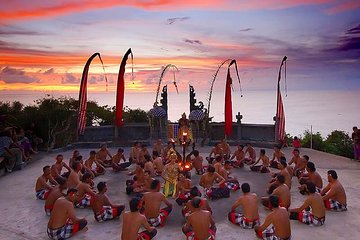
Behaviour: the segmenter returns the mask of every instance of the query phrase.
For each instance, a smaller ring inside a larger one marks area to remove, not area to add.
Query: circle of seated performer
[[[244,153],[245,155],[245,161],[244,159],[245,164],[251,165],[252,164],[256,161],[256,154],[255,150],[251,144],[252,143],[246,143],[246,147],[247,147]],[[246,155],[247,154],[250,156],[246,157]]]
[[[86,159],[84,164],[87,169],[96,177],[97,176],[105,174],[106,171],[104,166],[99,163],[96,157],[96,151],[90,151],[90,155],[88,159],[87,160]],[[95,168],[93,168],[93,164],[95,163]]]
[[[115,172],[119,171],[123,171],[128,169],[127,168],[131,165],[131,162],[126,162],[126,160],[124,154],[124,149],[120,148],[119,148],[116,154],[113,156],[112,161],[112,167]],[[122,159],[124,162],[125,163],[120,163],[121,161]]]
[[[95,220],[99,222],[101,222],[114,219],[120,216],[125,207],[124,205],[116,205],[111,203],[107,195],[106,196],[107,189],[108,191],[106,182],[99,182],[97,185],[98,192],[94,197],[93,204],[91,205],[94,213]]]
[[[225,179],[217,173],[216,174],[215,169],[213,166],[209,165],[207,169],[207,172],[205,173],[201,176],[199,185],[203,187],[205,195],[210,199],[217,199],[230,197],[230,190],[224,185],[225,183]],[[213,185],[217,180],[218,182],[217,186]]]
[[[261,149],[259,158],[254,164],[250,166],[250,170],[256,172],[266,173],[270,172],[269,167],[269,159],[267,155],[266,156],[265,152],[266,154],[265,149]],[[257,165],[260,161],[261,159],[262,163],[261,165]]]
[[[142,208],[142,200],[136,197],[131,199],[129,203],[130,211],[126,211],[123,215],[123,223],[122,227],[121,240],[149,240],[154,238],[157,233],[156,228],[149,225],[145,216],[139,212]],[[139,232],[140,227],[144,227],[146,231]]]
[[[75,234],[80,231],[87,231],[87,222],[84,218],[80,219],[75,216],[74,204],[76,197],[77,190],[72,188],[67,191],[66,197],[61,197],[57,199],[54,205],[48,224],[47,229],[47,233],[49,238],[54,240],[67,239]]]
[[[244,146],[242,145],[237,145],[237,150],[235,150],[235,151],[230,159],[230,160],[234,160],[232,159],[236,158],[236,161],[232,161],[232,165],[237,168],[242,168],[244,167],[245,159],[245,154],[243,150]]]
[[[188,217],[186,223],[183,227],[182,230],[188,240],[200,240],[204,239],[209,240],[215,240],[216,228],[215,223],[212,217],[212,213],[209,211],[201,208],[202,199],[199,197],[194,197],[190,202],[193,208],[192,213]]]
[[[164,163],[162,158],[161,155],[159,155],[158,151],[155,151],[154,149],[153,154],[153,163],[155,171],[155,175],[157,176],[161,176],[163,172],[164,168]]]
[[[300,207],[292,209],[290,209],[290,219],[295,220],[299,220],[299,221],[308,225],[317,226],[322,226],[325,222],[325,208],[323,200],[320,194],[316,192],[316,188],[314,184],[310,182],[306,184],[309,192],[309,195],[305,201]]]
[[[271,195],[269,198],[270,203],[272,208],[272,212],[267,215],[265,219],[263,224],[259,226],[255,226],[255,230],[257,237],[261,238],[265,240],[291,240],[291,229],[290,224],[289,215],[288,211],[284,208],[279,206],[279,199],[277,196]]]
[[[311,182],[312,183],[314,184],[316,188],[316,192],[320,193],[323,186],[323,182],[321,177],[319,173],[316,171],[315,164],[312,162],[308,162],[306,168],[306,173],[303,173],[300,175],[299,182],[302,185],[300,186],[299,187],[300,193],[304,195],[304,194],[308,193],[307,186],[306,184]]]
[[[68,175],[71,170],[69,166],[64,162],[63,161],[63,156],[62,154],[58,154],[56,157],[56,161],[51,167],[51,175],[54,179],[55,178],[59,176],[63,176],[63,177]],[[63,173],[62,175],[62,169],[65,168],[69,171],[67,173]]]
[[[291,201],[291,196],[290,191],[288,187],[285,183],[285,179],[283,175],[277,175],[276,179],[276,184],[277,186],[272,193],[272,195],[274,195],[278,197],[279,199],[279,205],[287,209],[290,207]],[[269,197],[262,197],[261,201],[263,205],[267,208],[271,210],[271,204],[269,200]]]
[[[51,185],[57,185],[57,182],[53,179],[51,175],[51,171],[50,166],[47,166],[43,167],[43,174],[39,177],[38,178],[36,182],[35,189],[37,199],[44,200],[46,200],[49,194],[53,189],[53,186]],[[50,184],[48,183],[49,181],[50,183]]]
[[[339,182],[337,174],[335,170],[330,170],[329,169],[327,179],[328,177],[328,184],[321,192],[322,197],[326,208],[333,211],[347,211],[347,199],[345,191],[341,183]]]
[[[45,202],[44,209],[47,216],[50,216],[55,202],[57,199],[63,196],[64,196],[63,192],[66,188],[67,190],[67,179],[59,176],[59,177],[56,178],[58,185],[55,186],[53,190],[49,193],[48,197]]]
[[[248,183],[244,183],[241,185],[242,193],[243,191],[243,196],[239,197],[237,201],[234,203],[228,216],[229,221],[243,228],[248,229],[254,228],[255,226],[260,225],[260,220],[258,210],[258,198],[256,194],[250,192],[250,186]],[[241,206],[244,213],[240,213],[235,210],[240,206]]]
[[[94,192],[91,188],[91,185],[92,181],[91,176],[89,173],[85,173],[82,177],[82,181],[80,182],[76,188],[78,190],[77,194],[77,198],[75,202],[75,207],[79,208],[83,208],[91,206],[93,204],[94,200],[95,193]]]
[[[193,211],[194,210],[190,200],[191,200],[195,197],[201,197],[201,193],[199,190],[196,186],[195,186],[191,188],[190,193],[189,200],[182,209],[182,214],[185,219],[190,215]],[[206,198],[201,198],[202,200],[200,207],[202,209],[204,209],[210,211],[212,214],[212,211]]]
[[[160,190],[160,184],[159,180],[156,179],[152,181],[150,188],[150,192],[146,192],[143,196],[144,212],[145,215],[149,224],[154,227],[160,226],[164,226],[165,222],[172,210],[172,204],[168,201],[163,193],[159,192]],[[161,205],[161,203],[163,203],[167,205],[167,207],[160,209]]]
[[[100,148],[96,155],[96,157],[102,166],[103,165],[105,167],[111,167],[112,165],[112,158],[113,158],[110,152],[107,147],[107,144],[103,143],[105,144],[101,144]],[[108,157],[110,158],[107,158]]]
[[[223,167],[222,165],[220,168],[219,173],[225,180],[225,186],[231,191],[236,191],[240,189],[240,185],[238,179],[237,181],[236,177],[232,177],[230,176],[232,167],[231,162],[230,160],[226,160]]]
[[[274,148],[273,157],[271,161],[270,159],[270,167],[279,169],[279,166],[278,166],[280,162],[282,157],[285,157],[284,153],[281,151],[281,147],[279,146],[275,146]]]
[[[190,197],[190,191],[192,187],[192,183],[190,179],[186,178],[184,174],[183,173],[179,173],[177,186],[176,187],[176,201],[179,206],[181,206],[186,203],[189,199]]]
[[[284,176],[285,180],[285,184],[291,189],[291,176],[287,169],[287,165],[286,161],[280,161],[279,167],[280,171],[279,173],[275,173],[271,175],[274,177],[270,180],[269,184],[268,193],[271,194],[272,194],[273,190],[277,187],[279,183],[276,180],[277,175],[281,175]]]

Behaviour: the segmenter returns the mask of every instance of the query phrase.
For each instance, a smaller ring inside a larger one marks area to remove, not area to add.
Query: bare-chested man
[[[38,199],[42,200],[46,200],[49,194],[53,189],[53,186],[51,185],[57,185],[57,182],[52,178],[51,173],[50,166],[47,166],[43,167],[43,174],[37,179],[35,188],[36,196]],[[49,181],[50,183],[50,184],[48,183]]]
[[[82,177],[81,181],[76,188],[78,191],[77,195],[77,199],[75,203],[75,206],[78,208],[83,208],[91,206],[93,204],[94,200],[95,193],[94,192],[91,188],[91,183],[92,181],[91,176],[89,173],[85,173]]]
[[[192,152],[193,158],[191,158],[192,165],[195,170],[196,174],[201,175],[204,173],[203,161],[203,157],[201,156],[200,155],[198,150],[193,150]]]
[[[201,197],[202,194],[196,186],[195,186],[191,188],[189,194],[190,194],[189,199],[189,200],[184,206],[182,209],[182,214],[185,219],[194,211],[194,207],[192,205],[190,200],[196,197]],[[202,200],[200,207],[202,209],[210,211],[212,214],[212,211],[208,202],[206,198],[201,198]]]
[[[88,159],[86,160],[84,164],[86,168],[90,170],[93,174],[95,176],[97,176],[105,174],[106,171],[104,166],[99,163],[96,158],[96,151],[90,151],[90,155]],[[96,167],[94,169],[93,166],[94,162]]]
[[[192,183],[190,179],[186,178],[184,174],[183,173],[179,173],[178,177],[178,181],[176,187],[176,202],[177,202],[179,206],[181,206],[187,202],[189,200],[190,196],[190,191],[192,187]]]
[[[275,146],[274,149],[272,160],[270,162],[270,166],[274,168],[279,168],[279,166],[278,166],[281,160],[282,159],[280,158],[285,156],[283,152],[281,151],[281,147],[279,146]]]
[[[105,167],[111,167],[112,165],[112,160],[113,156],[112,155],[108,149],[106,144],[104,142],[103,145],[102,143],[98,152],[97,151],[96,157],[102,166],[103,165]]]
[[[184,233],[188,240],[192,239],[207,240],[215,240],[216,229],[214,220],[213,220],[211,212],[201,208],[202,198],[196,197],[191,200],[191,204],[194,210],[188,217],[186,223],[182,229]]]
[[[300,175],[299,182],[301,185],[299,188],[301,194],[304,194],[308,192],[306,186],[307,183],[311,182],[315,185],[316,189],[316,192],[320,193],[323,186],[323,182],[321,177],[319,173],[316,171],[315,164],[312,162],[308,162],[306,168],[307,173],[304,173]]]
[[[220,156],[223,157],[224,155],[223,148],[222,150],[221,145],[220,143],[216,143],[214,147],[212,149],[208,157],[206,158],[210,165],[211,164],[212,164],[216,157],[216,156]],[[214,154],[214,158],[213,156]]]
[[[138,164],[143,163],[145,163],[146,162],[145,155],[150,155],[147,149],[147,145],[146,144],[142,144],[137,156],[137,162]]]
[[[150,192],[148,192],[143,195],[144,209],[144,213],[146,217],[148,222],[150,225],[155,227],[160,226],[164,226],[165,222],[172,210],[172,204],[168,201],[163,193],[159,192],[160,190],[160,184],[159,180],[156,179],[152,181],[151,186]],[[161,203],[166,203],[167,207],[160,209],[161,205]]]
[[[252,147],[251,143],[246,143],[246,147],[247,147],[244,153],[245,154],[245,158],[244,162],[247,164],[251,165],[252,164],[256,161],[256,152],[254,148]],[[248,157],[246,157],[246,154],[248,154]]]
[[[230,160],[226,160],[223,167],[222,165],[218,173],[225,179],[225,186],[231,191],[236,191],[240,189],[240,185],[238,180],[234,177],[230,176],[232,168],[233,168]]]
[[[126,183],[126,192],[127,194],[136,193],[140,193],[144,191],[145,191],[144,184],[145,186],[144,169],[144,164],[139,164],[141,165],[136,165],[136,167],[134,171],[133,172],[129,172],[129,175],[135,175],[133,179],[134,180],[127,180]]]
[[[161,176],[163,172],[164,168],[164,163],[162,157],[160,157],[158,152],[157,151],[153,151],[153,163],[155,171],[155,173],[157,176]]]
[[[290,191],[288,187],[285,183],[285,177],[282,175],[277,175],[276,180],[277,178],[276,182],[277,186],[272,193],[272,195],[274,195],[278,196],[279,200],[279,205],[287,209],[290,207],[291,201],[291,196]],[[269,209],[271,209],[271,204],[269,200],[269,197],[262,197],[261,201],[263,205]]]
[[[75,212],[73,204],[75,202],[77,190],[75,189],[68,189],[66,197],[61,197],[57,199],[54,205],[48,224],[47,229],[47,233],[49,238],[54,240],[67,239],[75,234],[80,231],[87,231],[87,222],[84,218],[80,219],[75,216]]]
[[[269,158],[266,154],[265,149],[261,149],[260,152],[260,156],[258,160],[251,166],[250,167],[251,171],[259,172],[263,173],[267,173],[270,172],[269,165]],[[261,165],[257,165],[261,160],[262,164]]]
[[[230,159],[231,153],[230,145],[227,143],[226,139],[222,139],[220,143],[220,147],[222,148],[223,152],[223,158],[227,160],[228,159]]]
[[[213,163],[214,169],[215,167],[215,172],[218,173],[219,173],[221,168],[222,168],[223,157],[220,155],[215,155],[215,161]]]
[[[288,185],[289,189],[291,189],[291,176],[288,171],[287,168],[287,163],[284,161],[280,161],[280,162],[279,166],[278,164],[280,171],[281,172],[273,174],[273,179],[270,181],[269,186],[268,193],[271,194],[272,194],[273,190],[278,186],[278,183],[276,177],[278,175],[283,175],[285,178],[285,184]]]
[[[153,151],[157,151],[160,156],[162,156],[164,152],[164,147],[161,139],[157,139],[153,147]]]
[[[80,153],[76,148],[73,152],[72,156],[69,160],[69,165],[67,166],[72,167],[74,162],[75,162],[77,157],[80,156]]]
[[[95,220],[99,222],[101,222],[114,219],[115,218],[119,217],[122,212],[125,208],[125,206],[123,205],[116,205],[111,203],[107,195],[106,194],[107,190],[107,186],[106,182],[99,182],[97,185],[98,193],[94,196],[94,200],[92,205],[92,209],[94,213]]]
[[[55,202],[56,200],[64,195],[63,191],[66,189],[67,189],[67,182],[66,178],[60,177],[60,176],[56,178],[58,185],[55,186],[53,190],[49,193],[48,197],[45,202],[44,208],[46,215],[50,216]]]
[[[70,168],[64,161],[63,163],[63,155],[59,154],[56,157],[56,162],[51,167],[51,176],[54,178],[64,175],[65,176],[66,172],[65,174],[61,174],[63,168],[66,168],[69,173],[71,169]],[[68,172],[67,174],[69,174]]]
[[[213,166],[209,165],[206,173],[205,173],[201,176],[199,185],[203,187],[206,195],[209,199],[216,199],[230,196],[230,190],[224,185],[225,183],[225,179],[217,173],[216,174],[215,169]],[[217,182],[218,182],[218,186],[213,185]]]
[[[82,175],[80,171],[82,168],[82,164],[80,162],[76,161],[75,161],[72,166],[72,168],[68,177],[68,181],[67,182],[68,188],[77,188],[80,182],[80,179]]]
[[[140,150],[140,143],[138,142],[134,142],[134,143],[130,150],[129,158],[129,162],[133,163],[137,163],[137,157],[138,153]]]
[[[320,194],[316,192],[316,188],[314,184],[310,182],[308,184],[307,182],[307,187],[309,194],[309,195],[305,201],[300,207],[292,209],[290,209],[290,219],[295,220],[299,220],[299,221],[308,225],[317,226],[321,226],[324,224],[325,220],[325,208],[323,200]],[[310,207],[311,209],[308,208]]]
[[[293,163],[295,163],[295,165],[293,169],[293,175],[299,178],[302,173],[304,173],[306,166],[309,160],[309,157],[306,155],[305,155],[302,157],[300,157],[300,154],[298,149],[294,149],[293,152],[293,157],[290,161],[288,165],[290,165]]]
[[[345,191],[342,185],[338,180],[338,178],[337,174],[335,170],[330,170],[326,173],[328,173],[328,184],[321,192],[322,197],[326,208],[333,211],[347,211],[347,199]]]
[[[250,192],[250,186],[248,183],[244,183],[241,185],[242,193],[243,191],[243,196],[239,197],[238,199],[234,204],[231,209],[231,211],[228,215],[228,217],[229,221],[242,227],[248,229],[253,228],[258,225],[260,225],[260,222],[258,210],[258,198],[256,194]],[[236,209],[240,206],[242,207],[243,213],[236,212]]]
[[[272,212],[267,215],[264,222],[261,226],[256,226],[255,229],[256,235],[260,238],[267,240],[271,239],[274,240],[287,240],[291,239],[291,229],[290,224],[289,215],[288,211],[284,208],[279,206],[279,197],[271,195],[269,199],[272,208]]]
[[[112,161],[112,167],[115,172],[127,170],[127,169],[131,164],[131,162],[126,162],[126,160],[124,154],[124,150],[125,149],[119,148],[116,154],[113,156]],[[121,161],[122,159],[124,162],[125,163],[120,163]]]
[[[236,158],[236,161],[234,162],[232,162],[234,167],[239,168],[245,167],[244,166],[245,158],[245,154],[243,150],[244,146],[242,145],[238,145],[237,148],[230,159],[230,160],[234,160],[232,159]]]
[[[145,160],[144,169],[145,171],[149,171],[151,177],[155,177],[155,170],[154,165],[152,159],[153,158],[149,155],[146,155],[144,156]]]
[[[148,240],[153,239],[157,232],[156,228],[149,225],[145,216],[138,211],[142,209],[142,200],[139,198],[132,198],[129,203],[130,208],[130,212],[128,211],[123,214],[123,223],[122,227],[121,240],[139,240],[146,239]],[[146,230],[139,233],[140,227],[144,227]]]

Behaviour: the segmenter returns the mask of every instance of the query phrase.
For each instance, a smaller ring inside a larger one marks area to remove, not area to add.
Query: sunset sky
[[[126,91],[155,91],[162,67],[168,64],[175,64],[179,70],[176,77],[180,90],[185,88],[190,83],[199,91],[208,90],[210,81],[218,65],[225,59],[232,58],[237,59],[243,90],[274,89],[279,65],[283,56],[287,55],[289,60],[287,68],[288,90],[327,90],[331,89],[360,90],[360,1],[334,0],[227,0],[221,1],[207,0],[143,0],[139,1],[125,0],[76,0],[49,1],[37,0],[0,0],[0,90],[15,91],[21,90],[38,91],[78,91],[81,73],[88,57],[97,51],[102,55],[108,80],[108,91],[115,91],[117,75],[121,58],[128,48],[132,48],[134,55],[134,79],[130,77],[131,65],[129,60],[126,71]],[[105,80],[100,62],[96,58],[90,68],[89,91],[105,91]],[[225,68],[219,75],[218,84],[225,87]],[[163,81],[170,84],[174,76],[170,70]],[[235,83],[234,88],[239,89]]]

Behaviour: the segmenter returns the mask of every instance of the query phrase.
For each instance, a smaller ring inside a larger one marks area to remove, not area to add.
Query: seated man
[[[94,200],[92,205],[92,209],[94,213],[95,220],[99,222],[101,222],[114,219],[120,216],[121,212],[125,209],[125,205],[116,205],[112,204],[105,193],[107,192],[107,187],[106,182],[99,182],[97,185],[98,193],[94,196]]]
[[[223,167],[220,168],[219,173],[225,180],[225,186],[231,191],[236,191],[240,189],[240,186],[239,181],[235,178],[237,177],[232,177],[230,176],[232,167],[231,162],[232,161],[226,160]]]
[[[77,157],[81,155],[80,154],[79,150],[75,149],[73,152],[72,156],[69,160],[69,165],[68,165],[69,167],[73,166],[73,164],[76,160]]]
[[[36,193],[36,197],[41,200],[46,200],[50,192],[53,188],[54,187],[47,182],[49,182],[54,185],[57,185],[57,182],[52,178],[51,173],[50,166],[47,166],[43,167],[43,174],[37,179],[35,189]]]
[[[108,149],[106,144],[104,143],[105,144],[101,144],[100,149],[97,153],[96,156],[97,160],[98,158],[99,163],[105,167],[111,167],[112,165],[112,156],[109,150]],[[108,157],[110,158],[107,158]]]
[[[153,151],[153,163],[155,171],[155,175],[157,176],[161,176],[163,172],[164,168],[164,162],[162,158],[157,151]]]
[[[256,154],[255,150],[250,143],[246,143],[246,147],[247,147],[244,153],[245,154],[245,158],[244,162],[249,165],[253,164],[256,160]],[[246,157],[246,154],[248,154],[248,157]]]
[[[55,186],[53,190],[49,193],[48,197],[45,202],[44,209],[47,216],[50,216],[55,202],[58,198],[63,197],[64,195],[63,191],[66,189],[67,189],[67,180],[64,178],[59,176],[59,177],[56,178],[58,185]]]
[[[271,195],[269,199],[272,208],[272,212],[267,215],[264,222],[261,226],[255,226],[255,230],[257,237],[261,238],[265,240],[291,240],[291,232],[289,216],[288,212],[285,208],[279,207],[279,197]]]
[[[265,149],[261,149],[260,152],[260,156],[258,160],[251,166],[250,167],[251,171],[257,172],[266,173],[270,172],[269,167],[269,159],[267,155],[265,153]],[[257,165],[261,159],[262,163],[261,165]]]
[[[106,171],[104,166],[99,163],[96,158],[96,151],[90,151],[90,155],[88,159],[86,160],[84,164],[87,168],[88,169],[96,176],[102,175],[105,174]],[[93,166],[94,162],[96,167],[94,169]]]
[[[196,197],[201,197],[201,193],[195,185],[194,187],[192,187],[189,193],[189,195],[190,193],[189,200],[182,209],[182,214],[185,219],[194,211],[194,207],[192,205],[190,200]],[[203,198],[200,198],[202,199],[201,205],[200,203],[200,208],[206,210],[210,211],[212,214],[212,211],[208,202],[207,199]]]
[[[186,203],[189,199],[190,195],[190,191],[192,187],[192,184],[191,179],[186,178],[184,174],[183,173],[179,173],[178,180],[176,187],[176,202],[177,202],[179,206],[181,206]]]
[[[138,153],[140,150],[140,143],[136,141],[133,145],[130,150],[129,158],[129,162],[133,163],[137,163],[138,162],[136,156],[137,158]]]
[[[139,149],[138,154],[136,158],[137,158],[137,164],[144,164],[146,160],[145,157],[145,155],[150,155],[147,149],[147,145],[146,144],[142,144],[140,150]]]
[[[231,211],[228,215],[228,217],[229,221],[242,227],[246,229],[253,228],[258,225],[260,225],[260,222],[257,202],[258,204],[258,198],[256,194],[250,192],[250,186],[248,183],[244,183],[241,185],[242,193],[243,191],[243,196],[239,197],[232,207]],[[243,213],[239,213],[235,211],[240,205],[243,209]]]
[[[230,191],[225,185],[224,187],[225,181],[225,179],[217,173],[216,174],[215,169],[212,165],[208,166],[207,172],[202,175],[200,181],[199,185],[203,187],[204,187],[204,191],[206,196],[210,199],[217,199],[227,197],[231,196],[230,195]],[[218,186],[214,186],[214,182],[218,181]]]
[[[157,139],[153,146],[153,152],[156,151],[160,157],[161,156],[162,156],[164,152],[164,147],[161,139]]]
[[[222,138],[224,139],[221,139],[220,146],[222,148],[223,152],[223,158],[226,160],[230,159],[231,153],[230,145],[227,143],[226,139]]]
[[[80,219],[76,217],[73,204],[76,198],[77,189],[69,189],[67,192],[66,197],[61,197],[58,199],[56,201],[48,223],[47,229],[47,233],[49,238],[54,240],[67,239],[75,234],[80,231],[87,231],[87,222],[84,218]]]
[[[209,163],[210,164],[212,164],[215,159],[216,155],[217,156],[223,157],[223,153],[224,153],[222,148],[221,147],[220,143],[216,143],[214,147],[212,149],[209,155],[206,159]],[[214,157],[211,156],[214,155]]]
[[[345,191],[342,185],[338,180],[338,178],[337,174],[335,170],[330,170],[326,173],[328,173],[328,184],[321,192],[322,197],[326,208],[333,211],[347,211],[347,199]]]
[[[293,156],[289,162],[288,163],[288,168],[292,168],[291,170],[296,177],[295,173],[299,165],[302,160],[301,156],[300,155],[300,151],[298,149],[294,149],[292,152]],[[293,167],[291,166],[294,162],[295,166]]]
[[[309,195],[303,204],[298,208],[290,209],[290,219],[295,220],[299,220],[299,221],[308,225],[317,226],[321,226],[324,224],[325,220],[325,208],[324,203],[320,194],[316,193],[316,189],[314,184],[310,182],[308,183],[307,184],[307,188],[309,192]]]
[[[281,160],[282,159],[280,158],[285,156],[283,152],[281,151],[281,147],[279,146],[275,146],[274,148],[273,157],[271,161],[270,162],[270,167],[275,168],[279,168],[279,166],[278,166]]]
[[[80,179],[82,175],[80,171],[81,171],[82,167],[82,165],[79,161],[75,161],[72,166],[72,168],[67,178],[68,180],[67,182],[68,188],[77,188],[77,187],[80,183]]]
[[[319,173],[316,171],[315,164],[312,162],[308,162],[306,168],[307,173],[303,173],[300,175],[299,182],[301,185],[299,188],[301,194],[305,194],[309,192],[308,191],[306,187],[306,184],[311,182],[312,183],[314,184],[316,188],[316,192],[320,193],[323,186],[323,182],[321,177]]]
[[[95,195],[94,191],[91,189],[91,185],[90,185],[92,181],[91,176],[89,173],[85,173],[82,177],[82,180],[76,188],[78,190],[76,202],[75,200],[75,207],[79,208],[83,208],[91,206],[93,204]]]
[[[129,172],[129,176],[130,175],[136,174],[135,175],[132,180],[127,180],[126,183],[126,192],[128,195],[132,193],[140,193],[145,191],[145,173],[143,167],[144,169],[144,164],[139,164],[141,165],[136,165],[136,167],[134,171],[133,172]]]
[[[204,173],[203,161],[203,157],[201,156],[200,155],[198,150],[194,150],[193,152],[192,150],[192,155],[195,157],[191,158],[192,165],[195,170],[196,174],[201,175]]]
[[[285,180],[285,184],[288,185],[289,189],[291,189],[291,176],[287,169],[287,165],[286,161],[282,161],[284,160],[280,161],[280,164],[278,164],[280,171],[279,173],[272,174],[273,176],[272,180],[269,183],[268,193],[271,194],[272,194],[273,190],[279,185],[277,181],[276,182],[277,178],[275,178],[279,175],[280,175],[284,176]]]
[[[63,161],[63,155],[59,154],[56,157],[56,162],[51,167],[51,175],[54,179],[55,178],[59,176],[63,176],[64,177],[68,175],[71,170],[69,166],[64,162]],[[67,173],[63,173],[62,175],[62,169],[65,168],[69,171]]]
[[[152,158],[150,155],[145,155],[144,158],[145,158],[144,171],[149,171],[149,173],[151,177],[155,177],[155,170]]]
[[[211,212],[208,211],[201,208],[202,199],[200,197],[196,197],[191,200],[191,204],[194,210],[188,217],[186,223],[182,229],[184,233],[188,240],[193,239],[195,240],[198,239],[215,240],[216,229],[214,220],[213,220]]]
[[[115,172],[127,170],[127,169],[131,164],[131,162],[126,162],[126,160],[124,154],[124,150],[125,149],[119,148],[116,154],[113,156],[112,161],[112,167]],[[122,159],[124,162],[125,163],[120,163],[121,161]]]
[[[143,197],[144,209],[144,213],[146,217],[149,224],[154,227],[160,226],[164,226],[165,222],[172,210],[172,204],[168,201],[163,193],[159,192],[160,190],[160,184],[159,180],[153,180],[151,184],[151,187],[150,192],[144,193]],[[161,203],[166,203],[167,207],[160,209],[161,205]]]
[[[285,179],[283,175],[277,175],[276,180],[277,178],[276,184],[277,186],[272,193],[272,195],[278,196],[279,200],[279,205],[287,209],[290,207],[291,201],[291,196],[290,191],[288,187],[285,183]],[[267,208],[271,210],[271,204],[269,200],[269,197],[262,197],[261,201],[263,205]]]
[[[231,163],[234,165],[233,166],[237,168],[241,168],[244,167],[245,158],[245,154],[243,150],[244,146],[242,145],[238,145],[237,148],[234,153],[230,159],[230,160],[234,160],[232,159],[236,158],[236,161]]]
[[[123,221],[122,227],[121,240],[148,240],[153,239],[157,232],[156,228],[149,225],[145,216],[139,212],[142,208],[142,200],[139,198],[132,198],[129,203],[130,207],[130,212],[126,211],[123,215]],[[146,230],[139,233],[140,227],[144,227]]]

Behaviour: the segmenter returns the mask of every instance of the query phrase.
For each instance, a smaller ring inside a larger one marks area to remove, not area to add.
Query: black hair
[[[48,165],[47,165],[43,167],[43,172],[47,171],[45,170],[51,167]]]
[[[260,152],[260,153],[265,155],[266,152],[265,149],[261,149]]]
[[[148,161],[152,161],[152,159],[150,155],[146,154],[147,155],[144,155],[145,160],[148,162]]]
[[[316,171],[315,164],[314,163],[309,161],[307,164],[307,166],[311,172],[315,172]]]
[[[55,179],[56,182],[61,186],[65,184],[67,180],[66,178],[59,176],[58,175]]]
[[[159,180],[155,179],[151,182],[150,188],[153,190],[155,190],[160,183]]]
[[[285,169],[287,167],[287,165],[286,161],[281,160],[280,163],[280,164],[284,166]]]
[[[90,150],[90,155],[96,155],[96,151],[92,150],[91,152]]]
[[[245,183],[242,184],[241,187],[243,193],[247,193],[250,192],[250,185],[249,184],[245,182]]]
[[[306,161],[310,161],[308,160],[310,159],[308,155],[303,155],[303,157]]]
[[[279,174],[278,174],[276,178],[277,178],[278,181],[282,184],[286,183],[285,182],[285,177],[283,175]]]
[[[199,191],[197,187],[195,186],[191,188],[190,191],[190,196],[193,197],[199,196]]]
[[[151,153],[156,157],[160,156],[159,155],[158,151],[155,150]]]
[[[269,199],[270,205],[271,203],[272,208],[276,208],[279,207],[279,197],[275,195],[270,195]]]
[[[80,155],[76,157],[75,160],[75,161],[79,161],[79,162],[83,159],[82,155]]]
[[[129,202],[130,210],[132,212],[137,212],[139,209],[138,208],[141,201],[141,199],[137,197],[132,198]]]
[[[292,151],[297,152],[299,153],[300,152],[299,149],[296,148]]]
[[[58,154],[56,157],[56,158],[60,157],[64,157],[63,156],[62,154]]]
[[[78,165],[82,164],[78,161],[74,161],[72,165],[73,170],[76,170],[78,166]]]
[[[330,170],[327,172],[329,176],[330,174],[333,179],[337,179],[338,178],[337,174],[335,170]]]
[[[222,156],[221,155],[217,155],[216,157],[215,155],[215,160],[217,161],[221,161],[222,160]]]
[[[240,146],[243,150],[244,146],[244,145],[237,145]]]
[[[231,164],[231,161],[229,160],[227,160],[223,163],[226,165],[227,164]]]
[[[74,193],[78,192],[78,190],[74,188],[70,188],[69,190],[68,188],[66,195],[69,195],[70,193]]]
[[[191,201],[191,205],[195,208],[199,208],[202,200],[200,197],[194,197]]]
[[[124,153],[124,149],[122,148],[118,148],[118,152],[123,153]]]
[[[193,153],[193,154],[195,157],[199,156],[199,151],[198,150],[194,150]]]
[[[106,182],[102,181],[98,183],[97,186],[98,192],[100,192],[104,190],[106,186]]]
[[[85,172],[82,177],[81,180],[83,182],[84,182],[88,179],[92,177],[92,176],[89,172]]]
[[[209,165],[207,169],[208,172],[213,173],[215,172],[215,168],[211,165]]]
[[[287,160],[285,156],[281,156],[280,159],[280,161],[284,161],[286,164]]]
[[[147,144],[143,144],[142,143],[141,148],[143,148],[147,147]]]
[[[315,183],[309,182],[307,182],[306,185],[307,186],[307,190],[311,193],[315,193],[316,192],[316,188],[314,184]]]

